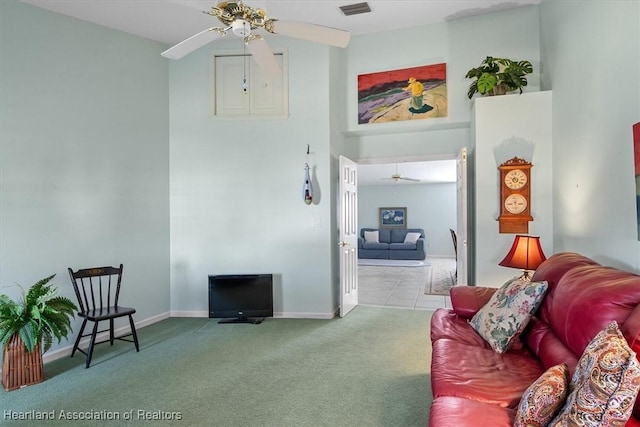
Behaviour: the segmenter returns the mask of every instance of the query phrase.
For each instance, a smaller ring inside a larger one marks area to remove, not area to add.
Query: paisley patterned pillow
[[[530,386],[526,390],[519,404],[514,422],[513,427],[542,427],[547,425],[553,418],[565,402],[569,389],[569,370],[566,364],[560,364],[550,368],[545,372]]]
[[[509,349],[526,326],[542,299],[547,289],[547,282],[532,282],[518,278],[507,282],[493,294],[491,298],[473,317],[470,321],[470,325],[487,341],[496,352],[503,353]]]
[[[634,404],[640,385],[640,363],[619,330],[616,322],[613,322],[602,331],[596,335],[586,348],[579,360],[570,385],[570,392],[564,406],[548,426],[574,426],[572,425],[605,427],[616,426],[624,426],[631,415]]]

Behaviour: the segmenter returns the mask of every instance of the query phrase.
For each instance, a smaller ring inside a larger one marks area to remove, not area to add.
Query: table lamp
[[[535,270],[546,258],[540,244],[539,237],[523,235],[516,235],[511,248],[506,256],[498,265],[525,270],[523,274],[519,279],[531,281],[531,277],[528,271]]]

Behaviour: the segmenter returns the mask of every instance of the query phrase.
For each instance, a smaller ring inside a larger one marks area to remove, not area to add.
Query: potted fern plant
[[[468,94],[470,100],[476,92],[485,95],[503,95],[511,91],[519,90],[521,94],[524,88],[528,83],[526,76],[534,71],[532,65],[528,60],[518,61],[505,58],[499,58],[487,56],[478,67],[470,69],[465,76],[467,78],[475,79],[469,87]]]
[[[21,301],[15,301],[5,294],[0,295],[0,342],[3,348],[2,381],[4,387],[7,391],[43,381],[43,370],[42,353],[47,351],[51,347],[54,336],[59,342],[71,331],[70,317],[74,317],[74,312],[77,308],[75,304],[67,298],[60,296],[57,289],[49,283],[55,276],[55,274],[36,282],[23,296]]]

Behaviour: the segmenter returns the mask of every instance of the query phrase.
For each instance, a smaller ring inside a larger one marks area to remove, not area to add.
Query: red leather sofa
[[[433,397],[429,418],[429,427],[453,427],[512,426],[519,401],[524,391],[549,367],[565,362],[573,375],[578,360],[591,339],[611,322],[617,321],[621,331],[633,350],[640,354],[640,276],[602,265],[579,254],[566,252],[553,255],[539,266],[531,280],[548,282],[548,290],[537,311],[514,347],[503,354],[496,353],[469,325],[468,321],[490,298],[497,289],[478,287],[454,287],[451,291],[452,309],[438,309],[433,315],[430,328],[432,345],[431,381]],[[626,425],[640,427],[640,403],[637,399],[633,415]]]

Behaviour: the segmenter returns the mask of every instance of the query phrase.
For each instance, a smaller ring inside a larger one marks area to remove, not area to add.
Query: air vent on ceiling
[[[347,16],[371,12],[370,7],[366,1],[361,3],[351,4],[352,5],[339,6],[344,15]]]

